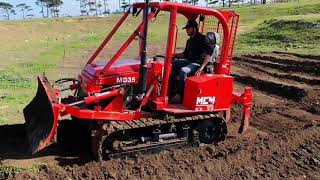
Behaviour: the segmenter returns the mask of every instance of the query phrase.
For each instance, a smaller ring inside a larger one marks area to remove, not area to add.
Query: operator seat
[[[219,45],[220,35],[218,33],[214,32],[207,32],[206,36],[209,42],[213,49],[212,59],[211,60],[208,64],[206,68],[207,73],[211,73],[214,72],[214,65],[216,61],[217,63],[217,59],[219,55],[219,51],[220,47]]]

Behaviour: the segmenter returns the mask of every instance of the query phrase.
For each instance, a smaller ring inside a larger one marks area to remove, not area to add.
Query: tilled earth
[[[299,55],[276,52],[268,54],[246,55],[234,58],[232,73],[236,80],[235,89],[241,92],[246,85],[254,88],[254,100],[250,128],[245,134],[240,136],[236,133],[241,115],[241,110],[238,106],[233,109],[233,122],[229,123],[229,134],[226,141],[218,144],[188,149],[179,149],[164,151],[158,154],[139,156],[133,159],[119,159],[100,162],[91,161],[86,149],[75,147],[70,150],[58,145],[49,147],[46,151],[36,157],[30,158],[25,152],[27,146],[24,137],[23,125],[16,125],[0,127],[0,157],[2,165],[11,165],[25,167],[33,163],[42,164],[38,173],[23,172],[7,177],[0,175],[0,178],[33,179],[306,179],[320,179],[320,57]]]

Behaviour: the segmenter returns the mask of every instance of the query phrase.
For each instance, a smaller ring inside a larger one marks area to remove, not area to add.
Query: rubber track
[[[98,151],[93,153],[96,156],[97,160],[101,161],[103,160],[102,156],[103,155],[98,153],[102,153],[102,147],[103,141],[107,138],[112,134],[117,132],[118,131],[124,131],[134,129],[144,128],[163,125],[168,124],[185,122],[202,120],[216,118],[221,118],[221,116],[217,114],[208,114],[204,115],[198,115],[186,117],[176,118],[174,116],[170,116],[164,119],[142,118],[137,120],[127,121],[110,121],[102,125],[101,133],[97,133],[102,136],[98,137],[98,141],[94,141],[98,147],[97,148],[93,148],[94,151]]]
[[[103,130],[107,132],[109,132],[108,133],[104,135],[108,135],[117,131],[122,131],[132,129],[144,128],[149,127],[167,124],[174,123],[184,122],[189,121],[203,120],[206,119],[217,118],[220,116],[216,114],[210,114],[206,115],[199,115],[187,117],[180,118],[176,118],[172,116],[169,117],[165,120],[149,118],[142,118],[137,120],[127,121],[111,121],[103,125]]]

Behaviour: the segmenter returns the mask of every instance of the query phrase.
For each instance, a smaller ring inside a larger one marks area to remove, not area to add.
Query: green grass
[[[15,27],[19,27],[23,28],[27,31],[40,33],[40,39],[37,35],[27,38],[22,36],[13,43],[9,40],[1,46],[11,51],[0,52],[4,55],[0,57],[0,98],[0,107],[4,106],[9,107],[2,110],[0,109],[1,115],[0,124],[6,124],[23,123],[22,109],[31,101],[36,92],[37,85],[36,76],[44,72],[49,73],[51,80],[57,79],[58,66],[66,59],[82,59],[84,64],[88,57],[83,58],[83,52],[87,49],[92,49],[96,48],[110,30],[110,26],[105,29],[101,25],[102,18],[93,19],[94,25],[91,21],[85,23],[97,27],[96,32],[89,26],[84,29],[82,33],[79,33],[83,22],[78,22],[77,19],[71,19],[73,23],[75,22],[74,26],[79,28],[71,28],[69,24],[65,24],[63,19],[59,22],[53,21],[43,20],[27,22],[5,22],[3,27],[15,31]],[[49,31],[46,28],[40,30],[38,26],[32,26],[32,24],[39,24],[40,22],[53,29]],[[45,36],[41,36],[43,31],[48,31],[45,33],[53,35],[49,39]],[[120,32],[119,37],[123,37],[128,35]],[[30,39],[26,47],[24,39]],[[124,38],[115,38],[115,40],[123,40]],[[70,72],[59,72],[65,75]],[[27,36],[28,32],[22,32]],[[6,41],[6,37],[0,37]],[[117,22],[113,19],[111,23]],[[1,31],[1,22],[0,24],[0,33]],[[66,28],[70,31],[65,31]]]
[[[24,122],[23,117],[23,109],[26,105],[27,103],[31,101],[36,92],[35,93],[36,86],[31,87],[33,88],[27,88],[29,89],[23,88],[22,88],[1,89],[0,98],[0,125],[19,123],[20,123]]]
[[[6,71],[0,71],[0,88],[2,89],[19,88],[27,88],[31,87],[31,83],[29,79],[26,78],[19,74],[14,73]]]
[[[304,54],[320,54],[318,47],[320,46],[320,16],[313,19],[303,19],[302,17],[296,18],[273,19],[267,20],[252,31],[247,33],[241,34],[238,39],[237,44],[237,48],[239,52],[245,53],[249,53],[253,51],[267,52],[276,50],[283,51],[294,52]]]
[[[0,114],[0,125],[3,125],[9,122],[9,120],[2,116],[4,115]]]
[[[263,52],[282,51],[293,52],[303,54],[309,54],[320,55],[318,48],[320,44],[319,36],[320,32],[320,2],[316,0],[304,0],[299,3],[287,3],[263,5],[235,8],[235,11],[240,14],[239,33],[237,39],[235,53],[238,54],[243,54],[255,52]]]
[[[277,18],[285,16],[305,15],[312,14],[319,14],[320,10],[320,2],[317,0],[300,0],[300,2],[290,3],[283,3],[271,4],[251,6],[248,6],[236,8],[231,8],[232,11],[233,9],[236,13],[240,14],[240,30],[241,32],[245,31],[249,31],[253,29],[266,20],[269,20],[273,18]]]
[[[31,55],[35,58],[32,60],[27,60],[19,62],[13,63],[9,66],[6,66],[4,70],[0,70],[0,106],[6,107],[0,110],[1,114],[0,119],[0,125],[9,124],[20,123],[24,122],[23,117],[22,111],[25,106],[29,103],[35,94],[37,86],[36,76],[42,74],[42,72],[47,72],[57,67],[58,63],[62,61],[64,54],[64,44],[57,42],[52,44],[48,47],[43,47],[37,56]]]
[[[12,178],[15,174],[23,172],[30,172],[35,173],[39,172],[39,169],[41,165],[34,165],[30,168],[22,168],[11,166],[0,166],[0,179],[6,179],[10,177]]]

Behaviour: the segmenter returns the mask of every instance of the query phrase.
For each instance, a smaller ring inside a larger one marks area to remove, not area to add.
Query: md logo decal
[[[215,102],[215,97],[213,96],[205,96],[203,97],[197,97],[197,101],[196,104],[199,105],[213,105]]]
[[[136,78],[134,77],[117,77],[116,82],[117,83],[132,83],[136,82]]]

